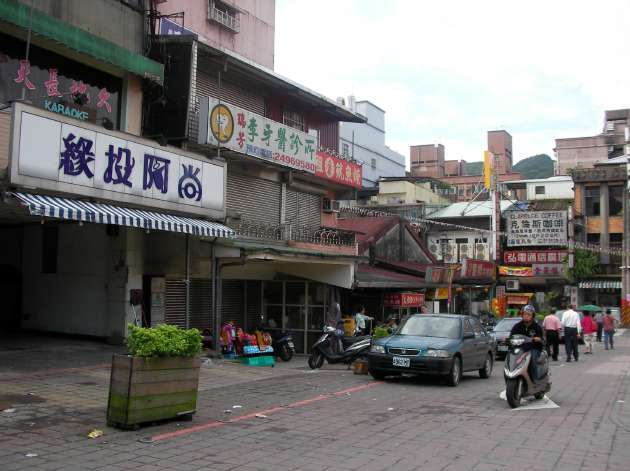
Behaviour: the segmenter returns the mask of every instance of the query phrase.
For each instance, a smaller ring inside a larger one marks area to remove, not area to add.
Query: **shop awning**
[[[579,282],[578,287],[585,289],[622,289],[622,282],[614,280],[588,280]]]
[[[365,264],[358,264],[357,271],[355,277],[355,283],[357,287],[362,288],[421,288],[426,287],[425,281],[421,278],[384,269],[375,267]]]
[[[0,1],[0,19],[13,24],[24,29],[31,29],[34,34],[40,35],[81,53],[111,64],[121,69],[142,77],[157,81],[162,83],[164,75],[164,66],[140,54],[135,53],[86,31],[71,25],[49,15],[35,8],[32,9],[32,21],[31,17],[31,6],[16,0]]]
[[[106,204],[35,194],[19,193],[11,193],[28,207],[31,215],[86,222],[116,225],[146,229],[185,233],[200,236],[230,238],[236,236],[233,230],[219,223],[168,214],[147,211]]]

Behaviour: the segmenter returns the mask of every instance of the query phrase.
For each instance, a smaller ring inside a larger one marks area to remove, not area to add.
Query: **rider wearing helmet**
[[[521,314],[522,320],[513,326],[510,336],[517,335],[524,335],[532,338],[537,350],[542,350],[543,346],[543,332],[542,328],[535,320],[535,308],[531,305],[527,305],[522,308]]]
[[[532,338],[533,343],[532,356],[532,360],[530,364],[530,374],[533,380],[537,380],[539,376],[538,371],[537,364],[544,346],[543,337],[543,332],[542,328],[535,320],[535,308],[531,305],[526,305],[521,311],[522,320],[513,326],[509,337],[516,335],[523,335]]]

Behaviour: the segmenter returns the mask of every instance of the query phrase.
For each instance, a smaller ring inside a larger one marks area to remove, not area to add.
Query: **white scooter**
[[[504,369],[504,376],[506,384],[506,397],[510,407],[515,408],[520,406],[522,397],[532,396],[537,399],[542,399],[546,393],[550,391],[551,385],[548,356],[544,349],[541,353],[535,366],[538,370],[538,378],[535,382],[531,377],[529,372],[532,359],[532,350],[534,346],[532,338],[521,335],[514,335],[508,339],[508,353],[506,357]]]

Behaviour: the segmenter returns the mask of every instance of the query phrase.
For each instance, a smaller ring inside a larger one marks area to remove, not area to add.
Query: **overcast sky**
[[[486,130],[505,129],[512,134],[515,161],[539,153],[553,154],[554,138],[593,135],[602,130],[604,109],[630,108],[630,0],[471,1],[467,0],[276,0],[276,26],[275,71],[331,98],[353,94],[359,100],[369,100],[386,110],[386,141],[389,146],[409,158],[409,145],[439,143],[446,145],[446,159],[482,160],[486,145]]]

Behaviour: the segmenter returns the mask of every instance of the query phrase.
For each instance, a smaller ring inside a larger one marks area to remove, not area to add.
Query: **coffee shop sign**
[[[223,210],[223,167],[166,148],[149,146],[150,142],[114,131],[102,132],[99,128],[89,125],[77,125],[43,116],[44,112],[20,104],[15,109],[13,146],[11,168],[12,183],[33,185],[60,191],[62,186],[78,194],[93,195],[90,190],[102,190],[127,196],[123,199],[142,198],[145,205],[149,199],[174,204]]]

